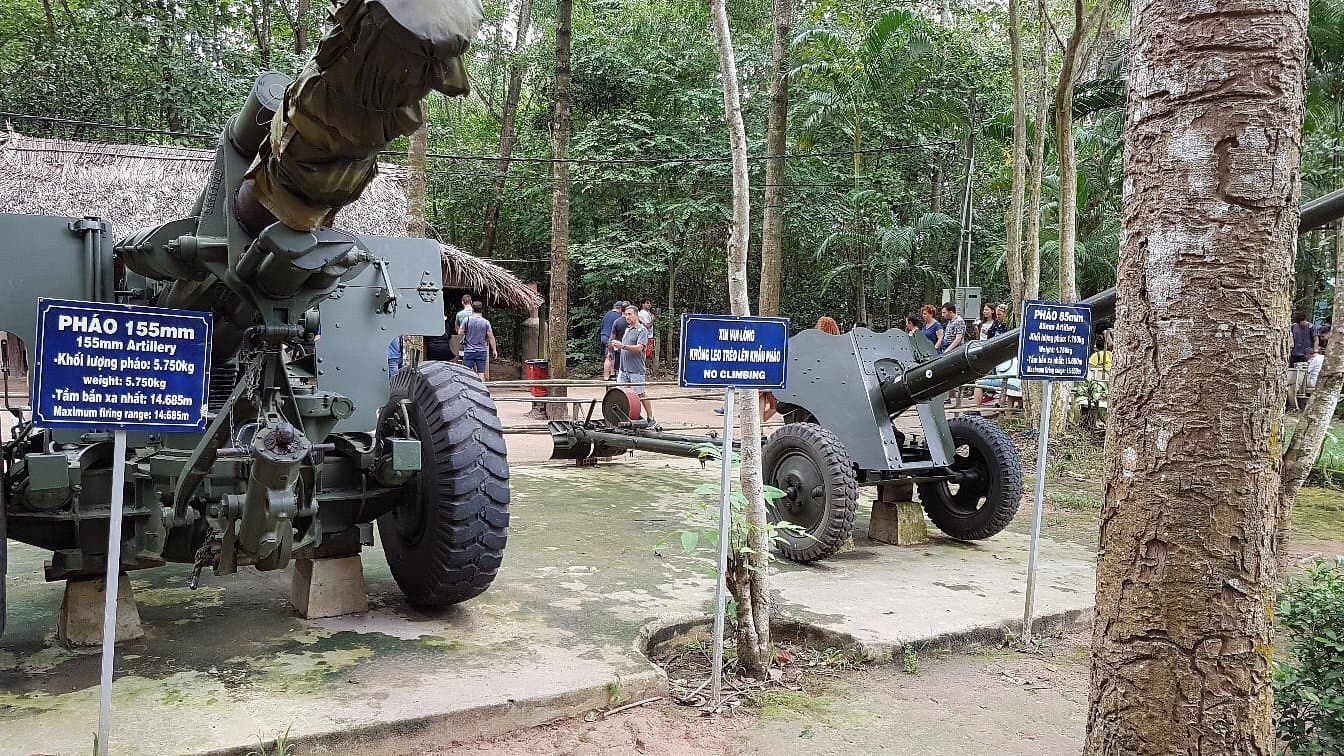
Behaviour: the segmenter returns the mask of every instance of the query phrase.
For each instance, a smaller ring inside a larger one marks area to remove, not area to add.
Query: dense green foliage
[[[782,310],[803,325],[826,313],[848,325],[857,317],[860,280],[870,321],[885,327],[950,284],[957,250],[969,92],[977,96],[973,279],[991,301],[1008,296],[1002,246],[1011,172],[1011,92],[1005,16],[996,5],[955,2],[947,19],[914,0],[800,0],[791,48],[789,159],[786,176]],[[580,0],[574,8],[574,98],[571,298],[572,336],[587,343],[598,318],[614,298],[650,298],[667,312],[725,310],[725,255],[730,185],[723,103],[705,5],[698,0]],[[294,73],[317,36],[326,5],[310,0],[0,0],[0,112],[212,135],[240,103],[254,75],[267,67]],[[487,20],[469,63],[475,92],[467,99],[431,98],[429,221],[432,234],[471,251],[481,243],[485,202],[495,177],[502,104],[510,63],[525,68],[515,158],[507,173],[495,259],[545,290],[549,239],[550,141],[554,4],[537,0],[525,45],[514,53],[517,0],[486,0]],[[1126,54],[1121,13],[1078,87],[1079,281],[1083,296],[1112,285],[1118,245],[1123,78]],[[1313,0],[1311,111],[1308,121],[1306,197],[1341,185],[1341,0]],[[771,27],[769,0],[729,2],[752,155],[763,155]],[[12,118],[22,132],[100,141],[177,141],[208,146],[211,140]],[[1303,246],[1298,299],[1319,301],[1328,288],[1327,241],[1312,237]],[[1047,155],[1043,220],[1043,297],[1055,289],[1057,256],[1053,155]],[[753,255],[758,254],[764,161],[752,160]]]
[[[1344,564],[1317,563],[1304,577],[1290,583],[1283,601],[1277,609],[1277,618],[1289,641],[1288,660],[1276,665],[1274,694],[1277,717],[1276,724],[1279,737],[1294,755],[1338,754],[1344,751]]]

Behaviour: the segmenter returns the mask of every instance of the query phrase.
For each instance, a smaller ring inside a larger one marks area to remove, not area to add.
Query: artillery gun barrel
[[[882,392],[888,412],[894,414],[992,372],[995,366],[1016,356],[1021,329],[1015,329],[987,341],[972,341],[961,347],[903,372],[878,366],[883,382]],[[1302,205],[1300,213],[1299,233],[1322,227],[1344,216],[1344,189]],[[1106,318],[1114,315],[1117,289],[1111,288],[1081,302],[1091,306],[1094,318]]]
[[[894,414],[992,372],[995,366],[1014,357],[1018,350],[1020,329],[1015,329],[986,341],[972,341],[959,348],[899,373],[884,376],[882,392],[888,411]],[[1109,289],[1081,302],[1091,306],[1095,317],[1108,317],[1115,312],[1116,289]]]
[[[1320,228],[1344,216],[1344,188],[1302,206],[1300,214],[1299,233]]]

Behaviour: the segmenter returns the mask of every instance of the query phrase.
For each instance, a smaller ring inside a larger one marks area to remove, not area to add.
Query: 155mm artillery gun
[[[264,73],[222,134],[209,178],[190,216],[133,233],[113,245],[102,221],[0,214],[0,263],[15,273],[0,297],[0,324],[33,344],[37,297],[140,303],[214,313],[208,426],[202,435],[129,433],[130,459],[113,459],[109,433],[43,430],[14,407],[18,425],[0,453],[0,524],[11,538],[51,550],[48,580],[101,575],[105,568],[112,466],[124,463],[127,483],[121,567],[128,570],[181,561],[226,576],[244,565],[275,571],[293,559],[350,556],[371,542],[376,519],[393,576],[412,604],[436,607],[466,600],[487,590],[501,562],[508,522],[509,487],[504,443],[493,403],[475,374],[456,365],[432,362],[398,372],[389,387],[384,351],[401,334],[443,334],[439,247],[432,240],[354,235],[330,227],[339,209],[357,198],[374,176],[378,151],[423,123],[420,101],[432,90],[460,96],[469,88],[461,59],[483,18],[479,0],[376,2],[337,0],[330,29],[297,79]],[[129,348],[111,337],[96,347],[112,352]]]
[[[835,554],[852,534],[859,486],[915,486],[927,517],[944,533],[959,540],[980,540],[997,534],[1010,524],[1019,506],[1023,484],[1021,459],[1011,439],[997,424],[976,415],[947,419],[942,400],[948,391],[986,375],[1018,353],[1018,329],[938,355],[923,335],[858,328],[839,337],[808,329],[789,339],[788,388],[773,392],[787,423],[764,441],[762,464],[764,481],[785,493],[768,507],[771,521],[788,520],[802,531],[780,530],[777,548],[784,557],[801,563],[819,560]],[[613,388],[603,402],[603,421],[552,422],[553,458],[578,460],[615,455],[630,448],[694,458],[703,443],[722,445],[718,438],[681,436],[648,430],[626,420],[634,408],[625,393]],[[1337,192],[1302,206],[1299,231],[1316,229],[1344,216],[1344,192]],[[1113,316],[1117,291],[1110,289],[1087,300],[1095,320]],[[917,431],[898,421],[913,411],[918,423]]]

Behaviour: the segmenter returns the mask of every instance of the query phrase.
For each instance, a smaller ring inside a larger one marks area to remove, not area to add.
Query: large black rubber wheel
[[[493,581],[501,564],[509,520],[509,476],[504,439],[494,403],[478,377],[462,365],[444,362],[423,362],[415,369],[401,370],[393,379],[389,401],[380,414],[380,429],[387,423],[400,423],[400,399],[408,399],[412,434],[421,444],[422,467],[416,478],[405,486],[396,507],[378,519],[379,533],[392,575],[411,604],[430,608],[460,603],[484,592]]]
[[[785,497],[769,503],[767,513],[771,523],[786,521],[805,529],[805,534],[780,531],[775,547],[783,557],[796,562],[813,562],[833,555],[843,546],[852,533],[857,503],[857,485],[853,465],[843,445],[834,434],[817,425],[808,423],[788,423],[775,432],[763,447],[762,467],[764,482],[785,492]]]
[[[950,468],[953,480],[918,485],[920,500],[931,521],[946,535],[959,540],[980,540],[997,534],[1011,522],[1019,506],[1023,485],[1021,458],[1010,437],[996,424],[982,417],[962,416],[947,422],[955,446]]]

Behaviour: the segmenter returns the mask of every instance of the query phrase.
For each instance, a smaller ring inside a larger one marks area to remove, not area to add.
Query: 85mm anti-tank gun
[[[789,339],[788,387],[773,392],[786,423],[763,442],[763,480],[785,493],[768,507],[771,521],[788,520],[801,530],[779,530],[777,547],[784,557],[807,563],[833,555],[847,542],[853,528],[859,486],[917,488],[924,512],[941,531],[958,540],[979,540],[998,534],[1014,519],[1022,495],[1022,461],[1011,439],[997,424],[978,416],[947,417],[943,402],[946,392],[987,375],[1017,354],[1020,331],[1013,330],[986,341],[974,341],[940,356],[923,335],[859,328],[839,336],[808,329]],[[578,460],[610,456],[632,448],[694,458],[703,444],[721,445],[721,439],[665,434],[625,420],[636,411],[632,398],[613,388],[603,402],[604,422],[552,422],[553,458]],[[1306,232],[1344,217],[1343,190],[1302,206],[1299,231]],[[1086,300],[1096,321],[1114,315],[1117,292],[1112,288]],[[905,419],[913,412],[917,429]]]
[[[469,90],[462,57],[482,20],[480,1],[336,0],[329,30],[297,79],[269,72],[257,79],[245,103],[223,130],[210,174],[190,216],[135,232],[113,245],[103,222],[0,214],[0,262],[19,272],[35,256],[44,262],[0,301],[0,323],[32,345],[37,297],[125,302],[214,313],[208,426],[202,435],[129,433],[130,459],[114,460],[109,434],[43,429],[16,410],[19,425],[0,453],[0,524],[11,538],[52,550],[48,580],[101,575],[105,568],[112,465],[126,464],[123,570],[182,562],[226,576],[244,564],[274,571],[296,558],[346,557],[370,543],[375,519],[394,578],[413,604],[435,606],[460,602],[487,590],[501,562],[508,521],[509,487],[504,445],[493,403],[474,373],[436,361],[399,371],[389,384],[384,353],[390,340],[403,334],[437,335],[445,332],[438,245],[431,240],[364,236],[331,227],[340,209],[357,198],[375,175],[377,154],[394,138],[413,132],[424,120],[420,102],[431,91],[460,96]]]

